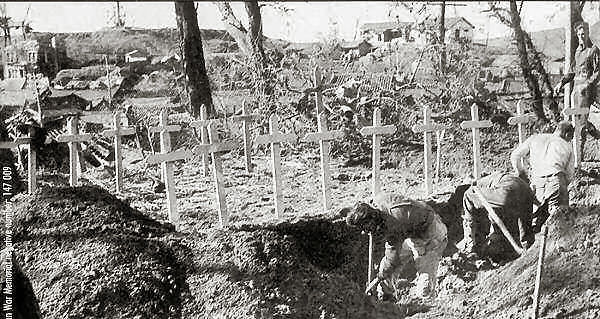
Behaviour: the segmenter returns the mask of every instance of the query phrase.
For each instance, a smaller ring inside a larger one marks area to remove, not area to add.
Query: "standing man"
[[[501,172],[496,172],[479,179],[473,184],[479,188],[485,199],[494,209],[495,213],[500,217],[513,238],[520,239],[521,247],[525,250],[533,244],[534,238],[532,227],[532,215],[534,196],[528,184],[518,176]],[[463,221],[464,239],[459,245],[462,251],[468,255],[475,254],[481,257],[488,255],[497,247],[484,247],[485,243],[491,229],[495,233],[501,233],[496,227],[492,228],[490,220],[484,207],[479,198],[471,187],[463,194],[463,206],[464,210]]]
[[[522,159],[529,154],[532,177],[531,182],[532,189],[540,207],[547,203],[548,206],[548,212],[550,216],[554,216],[559,210],[566,209],[569,205],[568,185],[572,179],[574,174],[574,161],[573,150],[570,142],[573,138],[574,130],[573,126],[567,121],[560,121],[552,134],[540,134],[532,135],[515,149],[511,154],[511,163],[515,173],[519,176],[528,176],[522,164]],[[537,220],[535,222],[536,226],[542,225],[543,221]]]
[[[564,85],[573,81],[573,88],[571,94],[571,106],[577,108],[589,108],[596,97],[597,91],[597,84],[600,78],[600,50],[597,46],[593,45],[589,37],[589,25],[584,22],[580,22],[575,25],[575,30],[579,44],[576,50],[574,60],[569,69],[555,88],[555,94],[558,96],[563,89]],[[583,159],[583,149],[585,144],[587,133],[591,134],[596,139],[600,138],[600,132],[588,120],[588,115],[581,115],[576,117],[582,128],[581,132],[575,132],[581,139],[580,159]]]
[[[364,231],[383,235],[386,241],[385,246],[385,254],[380,263],[377,277],[380,281],[377,288],[380,299],[387,300],[391,299],[393,295],[391,281],[393,274],[401,270],[408,260],[414,259],[417,272],[417,290],[421,297],[435,296],[435,290],[438,266],[447,243],[447,228],[432,208],[425,203],[407,198],[401,195],[391,195],[382,192],[376,195],[372,205],[360,201],[352,208],[346,208],[349,212],[347,216],[347,224],[359,228]]]

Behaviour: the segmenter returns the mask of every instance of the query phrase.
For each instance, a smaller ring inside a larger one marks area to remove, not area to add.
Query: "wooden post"
[[[28,193],[31,194],[35,193],[37,185],[36,173],[37,165],[37,155],[36,151],[31,142],[34,136],[34,128],[31,126],[29,126],[28,131],[28,138],[24,142],[28,143]]]
[[[287,134],[282,134],[279,130],[279,120],[277,114],[272,114],[270,117],[270,135],[260,135],[256,137],[254,144],[256,146],[263,144],[271,144],[272,163],[273,187],[275,206],[275,210],[277,218],[281,217],[283,212],[282,205],[283,198],[282,197],[281,173],[280,154],[280,143],[285,142],[289,142],[289,143],[297,141],[298,137],[294,134],[289,133]]]
[[[208,127],[212,123],[219,120],[213,119],[207,119],[206,109],[205,105],[201,105],[201,120],[190,122],[189,126],[200,130],[201,141],[201,145],[209,145]],[[210,154],[206,153],[202,153],[201,157],[202,157],[204,176],[209,176],[209,165],[210,159],[209,161]]]
[[[482,176],[481,175],[482,168],[481,167],[480,142],[480,134],[479,129],[484,128],[491,127],[492,125],[491,121],[487,120],[479,120],[478,110],[478,106],[474,103],[471,107],[471,113],[472,121],[463,121],[460,125],[462,129],[472,129],[473,153],[473,157],[474,167],[473,171],[475,180]]]
[[[242,126],[243,136],[244,151],[245,159],[246,172],[249,173],[253,172],[251,157],[252,140],[250,138],[250,124],[253,119],[257,118],[257,115],[251,113],[245,101],[242,106],[242,116],[234,116],[233,120],[241,121],[243,122]]]
[[[222,160],[219,153],[232,150],[240,146],[235,142],[221,142],[215,128],[216,124],[217,123],[213,122],[208,125],[208,133],[210,141],[210,144],[197,149],[203,154],[212,154],[213,170],[213,174],[215,183],[219,215],[220,226],[224,227],[228,225],[229,216],[226,204],[226,191],[224,181],[224,177],[222,169]]]
[[[442,141],[444,140],[445,130],[446,129],[444,129],[440,131],[436,131],[436,142],[437,146],[436,151],[436,175],[435,180],[437,184],[439,181],[441,166],[441,155]]]
[[[372,192],[373,198],[380,190],[380,151],[381,135],[392,134],[396,131],[396,127],[393,125],[381,126],[381,112],[378,107],[374,109],[373,120],[373,126],[364,127],[359,131],[363,136],[367,136],[372,135],[373,142],[372,163]]]
[[[121,127],[121,112],[116,112],[113,118],[113,122],[114,130],[104,130],[102,133],[103,136],[108,137],[114,137],[115,163],[116,189],[116,193],[122,193],[123,183],[122,150],[122,140],[121,136],[132,135],[137,133],[134,128]]]
[[[581,116],[589,114],[590,108],[569,108],[563,110],[564,117],[568,117],[571,116],[571,122],[574,126],[573,149],[574,156],[575,162],[575,167],[578,168],[580,167],[582,159],[580,158],[581,144],[581,131],[583,128]]]
[[[426,196],[431,195],[433,186],[432,185],[432,156],[431,143],[432,133],[446,129],[446,127],[441,125],[432,123],[431,120],[431,112],[429,106],[424,106],[423,109],[424,120],[423,121],[423,125],[414,125],[411,130],[416,133],[424,133],[424,167],[425,189]],[[438,153],[439,155],[439,148]]]
[[[169,221],[175,225],[176,229],[178,229],[179,221],[179,215],[177,211],[177,200],[175,192],[175,188],[173,172],[174,170],[173,161],[186,159],[190,157],[190,152],[171,152],[171,147],[170,132],[180,131],[181,127],[178,125],[168,125],[168,114],[164,109],[160,114],[159,127],[151,127],[148,129],[149,133],[153,133],[160,132],[161,154],[148,156],[147,163],[150,164],[161,163],[162,175],[164,179],[168,210],[168,215]]]
[[[69,135],[62,135],[57,137],[57,142],[62,143],[67,142],[69,147],[70,177],[70,186],[73,187],[77,186],[78,182],[78,173],[77,168],[79,160],[79,143],[86,141],[90,141],[93,137],[89,134],[78,134],[78,117],[74,116],[67,121],[67,125],[69,133]]]
[[[523,143],[525,139],[525,124],[535,121],[536,117],[533,113],[524,114],[524,111],[521,105],[521,100],[519,100],[517,104],[517,115],[508,118],[508,124],[513,125],[517,125],[518,132],[518,136],[519,144]]]
[[[331,174],[329,168],[330,141],[336,139],[342,138],[345,133],[341,130],[328,131],[327,120],[326,115],[321,114],[318,119],[319,133],[309,133],[304,137],[304,141],[309,142],[319,142],[320,145],[322,176],[321,181],[323,201],[325,211],[329,210],[332,206],[330,185],[331,181]]]
[[[541,278],[543,274],[544,266],[544,262],[546,246],[547,230],[547,224],[543,224],[541,231],[542,235],[539,253],[537,268],[535,285],[534,289],[533,304],[533,319],[537,319],[539,315],[539,298],[540,290]]]
[[[208,135],[207,126],[201,126],[199,127],[200,131],[201,141],[202,144],[207,144],[209,143],[208,139]],[[204,175],[205,177],[209,175],[209,159],[208,155],[204,154],[202,155],[203,169]],[[202,104],[201,106],[200,115],[202,121],[207,121],[208,119],[206,105]]]

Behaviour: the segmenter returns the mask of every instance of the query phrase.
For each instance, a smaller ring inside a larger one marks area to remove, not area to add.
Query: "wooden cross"
[[[480,142],[480,134],[479,129],[483,128],[487,128],[492,126],[492,122],[488,120],[479,120],[478,107],[475,103],[471,107],[471,113],[472,121],[463,121],[460,125],[462,129],[471,129],[472,131],[473,148],[474,174],[474,178],[477,179],[481,176],[481,165]]]
[[[423,121],[423,125],[414,125],[411,130],[416,133],[424,133],[424,168],[425,184],[426,196],[429,196],[432,192],[432,152],[431,147],[432,133],[435,132],[441,131],[446,129],[446,127],[442,125],[433,123],[431,121],[431,111],[428,106],[424,106],[423,109],[424,120]],[[438,155],[439,153],[439,147],[440,143],[438,143]]]
[[[168,115],[166,109],[160,112],[159,126],[148,128],[149,132],[154,133],[159,132],[160,136],[161,154],[149,156],[146,161],[149,164],[161,163],[162,174],[164,179],[166,196],[167,200],[169,221],[174,224],[177,230],[179,223],[179,215],[177,211],[177,200],[175,192],[174,175],[173,177],[174,171],[173,162],[175,161],[189,158],[191,152],[185,151],[171,152],[171,141],[170,132],[176,132],[181,130],[180,125],[168,125]]]
[[[250,138],[249,126],[252,120],[258,117],[258,116],[254,114],[250,114],[247,104],[244,102],[242,106],[242,115],[232,117],[235,120],[243,122],[242,126],[244,147],[245,161],[246,169],[247,173],[251,173],[253,171],[251,159],[251,152],[252,142]]]
[[[567,108],[563,110],[564,117],[568,117],[571,116],[572,118],[571,122],[573,123],[575,133],[573,139],[573,152],[575,163],[575,167],[579,168],[582,160],[580,157],[580,151],[582,146],[581,143],[581,131],[583,128],[582,124],[578,117],[582,115],[586,115],[589,114],[590,110],[589,108]]]
[[[36,160],[37,155],[32,145],[31,144],[31,140],[33,136],[33,127],[29,127],[29,137],[20,137],[11,142],[0,142],[0,149],[9,149],[16,148],[20,145],[28,145],[28,193],[33,194],[36,189]]]
[[[372,135],[373,142],[372,151],[372,193],[374,197],[381,189],[380,184],[380,151],[381,135],[386,135],[395,133],[396,129],[394,125],[381,126],[381,112],[377,106],[374,110],[373,119],[373,126],[364,127],[359,131],[363,136],[367,136]]]
[[[517,125],[518,132],[518,136],[519,144],[523,143],[525,139],[525,134],[524,130],[527,123],[535,121],[535,115],[531,113],[523,114],[524,111],[521,105],[520,99],[517,103],[517,115],[508,118],[508,124],[513,125]]]
[[[207,112],[205,104],[201,105],[200,114],[201,119],[198,121],[194,121],[189,124],[189,126],[200,130],[201,142],[202,145],[208,145],[209,143],[208,130],[208,126],[213,122],[217,120],[207,120]],[[209,176],[209,154],[202,154],[203,170],[205,176]]]
[[[289,133],[285,134],[279,132],[279,120],[277,114],[272,114],[269,120],[270,134],[266,135],[260,135],[255,138],[254,145],[257,146],[263,144],[271,144],[273,180],[274,182],[273,186],[275,206],[275,210],[277,218],[281,217],[283,212],[281,203],[283,199],[282,196],[281,174],[280,153],[280,143],[285,142],[291,143],[297,141],[298,139],[297,135]]]
[[[321,180],[322,188],[322,193],[325,212],[332,207],[330,186],[331,180],[331,174],[329,169],[330,141],[344,137],[344,132],[341,130],[328,131],[327,122],[327,117],[322,113],[318,118],[319,133],[307,133],[303,140],[307,142],[319,142],[320,145],[322,176]]]
[[[219,153],[233,150],[239,147],[239,143],[233,141],[223,142],[221,143],[215,127],[218,124],[214,122],[209,124],[208,129],[210,144],[206,145],[200,145],[200,147],[195,149],[196,152],[205,155],[212,154],[213,172],[215,183],[219,214],[220,227],[224,227],[228,225],[229,216],[226,204],[226,197],[224,181],[224,177],[222,169],[222,160]]]
[[[108,137],[114,137],[115,157],[115,164],[116,186],[116,193],[122,193],[123,176],[122,157],[122,141],[121,136],[134,135],[136,132],[135,128],[127,127],[121,127],[121,116],[120,112],[114,113],[113,122],[114,130],[104,130],[102,133],[103,136]]]
[[[61,135],[56,138],[57,142],[62,143],[68,143],[69,148],[70,172],[70,186],[73,187],[77,186],[78,182],[78,175],[77,166],[79,162],[79,143],[84,142],[90,141],[92,139],[92,135],[88,134],[78,134],[78,117],[74,116],[69,118],[67,122],[67,127],[70,135]]]

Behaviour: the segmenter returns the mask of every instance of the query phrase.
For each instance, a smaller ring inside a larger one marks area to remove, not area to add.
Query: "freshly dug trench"
[[[55,188],[41,188],[34,196],[20,195],[16,197],[14,227],[15,255],[29,277],[36,295],[44,318],[180,318],[181,304],[186,292],[184,265],[178,260],[183,260],[188,253],[173,239],[169,239],[168,234],[173,229],[146,217],[104,190],[94,187],[80,187],[76,188],[59,187]]]
[[[342,216],[332,214],[275,224],[259,225],[243,225],[224,231],[216,230],[208,234],[205,244],[199,247],[198,255],[204,256],[200,262],[197,280],[203,282],[203,288],[196,292],[191,292],[203,313],[210,317],[253,318],[271,317],[278,318],[403,318],[406,311],[404,307],[390,303],[377,303],[374,298],[363,295],[367,277],[368,239],[357,230],[347,226]],[[377,247],[383,247],[382,238],[376,238]],[[375,256],[381,256],[382,251],[377,251]],[[183,315],[193,315],[191,310]]]

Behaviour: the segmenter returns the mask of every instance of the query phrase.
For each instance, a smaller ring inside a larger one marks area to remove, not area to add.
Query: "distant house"
[[[362,37],[370,40],[376,42],[389,42],[393,39],[400,38],[405,38],[408,42],[410,38],[411,26],[412,24],[408,22],[377,22],[375,23],[366,23],[360,26],[360,33]]]
[[[475,28],[472,24],[463,17],[454,17],[452,18],[447,18],[445,21],[445,29],[446,27],[445,35],[445,39],[447,43],[453,42],[463,41],[467,43],[473,43],[473,32]]]
[[[372,50],[375,46],[368,41],[366,40],[360,40],[358,41],[345,41],[340,43],[339,46],[340,50],[341,50],[345,53],[355,50],[358,54],[359,58],[366,55],[372,51]]]
[[[36,40],[29,40],[27,41],[22,41],[16,42],[5,47],[3,51],[3,75],[5,79],[14,78],[25,78],[28,73],[33,73],[38,71],[38,61],[40,46]]]
[[[145,61],[147,60],[147,56],[137,50],[134,50],[125,54],[125,62],[128,63],[134,62]]]
[[[473,32],[475,28],[470,22],[463,17],[453,17],[444,19],[445,33],[445,37],[444,39],[445,43],[462,42],[471,44],[473,41]],[[419,25],[419,29],[421,36],[425,43],[434,43],[438,37],[439,31],[439,23],[440,25],[439,16],[425,20],[422,24]]]

